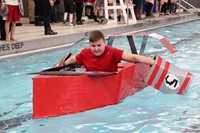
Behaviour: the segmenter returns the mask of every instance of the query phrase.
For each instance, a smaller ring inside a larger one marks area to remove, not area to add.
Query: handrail
[[[179,2],[177,3],[179,6],[179,14],[180,12],[180,7],[189,12],[192,14],[194,13],[188,9],[182,5],[181,6],[181,2],[183,2],[197,11],[200,12],[200,10],[195,7],[186,1],[184,0],[179,0]]]
[[[179,3],[177,3],[178,5],[184,9],[192,14],[193,14],[193,12],[183,6]]]
[[[200,12],[200,10],[195,7],[186,1],[184,0],[182,0],[183,2],[191,7],[197,11]]]

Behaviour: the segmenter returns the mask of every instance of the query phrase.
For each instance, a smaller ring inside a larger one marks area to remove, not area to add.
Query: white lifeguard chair
[[[126,24],[133,23],[137,23],[137,22],[133,8],[134,6],[134,4],[130,3],[126,4],[122,1],[124,0],[118,0],[120,1],[120,5],[116,5],[116,0],[113,0],[113,4],[112,6],[108,6],[108,2],[109,1],[105,0],[104,1],[105,18],[109,21],[107,22],[112,22],[113,20],[109,20],[108,10],[113,10],[114,17],[114,22],[117,22],[117,9],[121,9],[122,10],[122,14],[124,18]],[[129,18],[129,11],[130,9],[131,17],[132,18]],[[128,11],[128,13],[126,12]],[[127,8],[127,11],[126,10]]]

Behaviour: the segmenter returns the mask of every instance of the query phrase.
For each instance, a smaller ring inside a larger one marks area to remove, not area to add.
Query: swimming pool
[[[195,21],[193,22],[156,29],[151,31],[162,35],[168,38],[177,48],[178,52],[172,55],[155,39],[149,39],[146,54],[152,53],[160,55],[166,60],[168,60],[177,66],[190,71],[195,75],[195,77],[187,93],[183,95],[170,95],[164,94],[150,87],[145,88],[143,91],[139,92],[134,95],[127,98],[120,104],[105,107],[76,114],[68,115],[46,119],[31,120],[32,106],[32,79],[33,75],[25,75],[28,73],[42,70],[51,67],[61,59],[65,55],[69,52],[76,53],[88,45],[83,44],[60,50],[56,50],[49,52],[45,52],[38,55],[32,55],[7,59],[0,59],[0,128],[9,133],[19,133],[23,132],[30,133],[108,133],[151,133],[162,133],[193,132],[200,132],[200,80],[200,70],[199,65],[200,55],[199,51],[200,47],[200,21]],[[129,47],[125,38],[117,38],[114,45],[115,46],[129,51]],[[135,41],[138,46],[141,43],[142,37],[136,37]]]

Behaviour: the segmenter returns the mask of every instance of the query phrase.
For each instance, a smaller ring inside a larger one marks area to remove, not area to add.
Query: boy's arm
[[[153,65],[155,61],[152,59],[145,56],[135,54],[131,54],[126,52],[123,52],[122,56],[122,60],[128,61],[128,62],[143,63],[151,65]]]
[[[71,56],[71,57],[67,59],[64,63],[65,66],[72,64],[78,63],[77,62],[76,57],[75,56]]]

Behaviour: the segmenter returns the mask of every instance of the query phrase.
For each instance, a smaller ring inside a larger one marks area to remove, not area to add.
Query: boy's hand
[[[75,56],[72,56],[66,60],[64,60],[66,61],[62,64],[66,66],[68,65],[77,63],[76,58]]]

